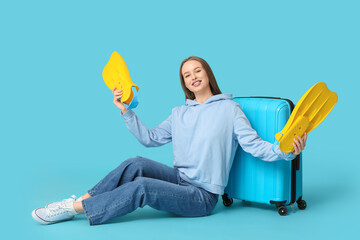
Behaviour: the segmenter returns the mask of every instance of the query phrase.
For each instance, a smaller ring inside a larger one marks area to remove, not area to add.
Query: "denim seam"
[[[86,217],[87,215],[89,220],[91,224],[92,226],[93,224],[93,220],[92,222],[91,216],[88,211],[86,205],[85,201],[82,201],[84,210],[86,214]]]
[[[115,205],[109,207],[105,209],[100,212],[97,212],[91,215],[93,217],[100,215],[112,209],[117,207],[122,204],[131,200],[135,197],[133,196]],[[161,193],[155,192],[147,192],[147,193],[151,194],[155,193],[157,195],[167,196],[171,196],[174,197],[191,201],[200,203],[203,202],[210,202],[208,201],[193,201],[193,199],[190,199],[182,197],[178,195],[170,195],[165,192]],[[135,195],[138,196],[143,194],[146,192],[142,192]]]
[[[129,197],[131,198],[127,198],[126,200],[122,201],[121,202],[117,204],[104,209],[100,212],[97,212],[92,215],[92,217],[94,217],[102,214],[109,210],[110,210],[117,207],[118,206],[133,199],[133,197]],[[142,193],[138,194],[139,195]]]

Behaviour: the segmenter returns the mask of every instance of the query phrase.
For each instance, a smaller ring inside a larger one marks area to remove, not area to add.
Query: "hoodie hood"
[[[227,100],[232,100],[232,94],[216,94],[218,95],[214,95],[205,101],[203,104],[208,104],[216,101]],[[196,100],[186,99],[186,106],[194,106],[202,104],[196,101]]]

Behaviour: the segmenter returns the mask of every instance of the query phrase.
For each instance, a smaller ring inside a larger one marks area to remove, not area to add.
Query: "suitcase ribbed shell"
[[[283,160],[271,162],[266,162],[254,157],[250,154],[243,151],[241,147],[239,146],[235,155],[229,178],[228,184],[225,190],[229,197],[249,201],[268,204],[272,201],[286,201],[285,205],[295,202],[302,194],[302,178],[301,153],[299,158],[298,170],[296,170],[295,161],[287,161]],[[275,134],[281,130],[285,125],[291,113],[291,106],[287,100],[267,98],[234,98],[233,100],[239,103],[243,111],[258,134],[262,139],[271,143],[275,142]]]

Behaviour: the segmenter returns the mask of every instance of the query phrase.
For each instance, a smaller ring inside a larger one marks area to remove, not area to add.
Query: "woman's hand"
[[[123,114],[128,111],[128,110],[120,100],[120,99],[122,96],[122,90],[116,90],[116,87],[114,87],[113,91],[112,91],[114,95],[114,100],[113,102],[116,106],[117,107],[122,111],[122,115]]]
[[[297,140],[296,138],[294,138],[294,142],[293,145],[295,150],[293,152],[294,155],[298,155],[304,150],[306,143],[307,138],[307,134],[305,131],[304,138],[303,140],[300,136],[297,136]]]

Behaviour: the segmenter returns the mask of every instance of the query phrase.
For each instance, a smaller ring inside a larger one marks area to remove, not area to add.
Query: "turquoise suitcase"
[[[233,203],[233,198],[245,201],[254,202],[272,205],[277,208],[280,215],[285,216],[287,213],[287,206],[297,203],[298,208],[302,210],[306,208],[306,203],[302,198],[302,154],[298,155],[294,160],[290,161],[283,160],[271,162],[266,162],[254,157],[250,154],[243,151],[241,147],[239,146],[235,155],[228,182],[224,195],[222,197],[224,205],[228,207]],[[287,99],[263,97],[241,97],[232,99],[239,103],[244,113],[247,117],[253,127],[262,139],[271,143],[275,142],[275,134],[283,129],[294,107],[293,103]]]

